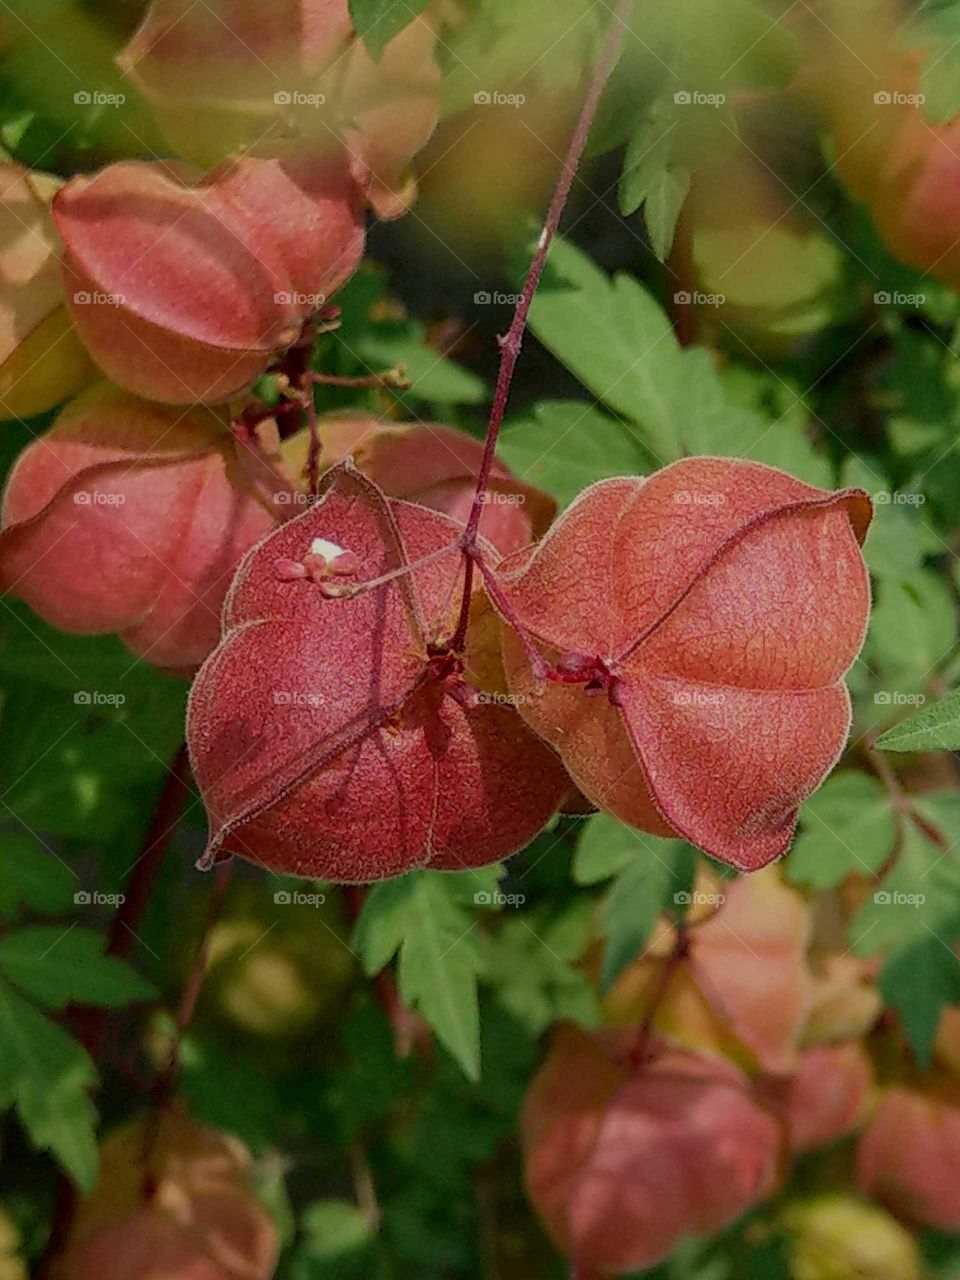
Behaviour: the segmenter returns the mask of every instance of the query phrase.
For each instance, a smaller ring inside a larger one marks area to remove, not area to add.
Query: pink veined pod
[[[361,198],[341,155],[302,156],[289,152],[269,158],[249,156],[228,161],[202,181],[188,181],[183,171],[160,163],[123,162],[66,184],[54,200],[54,216],[64,244],[63,269],[67,300],[81,339],[105,373],[126,390],[167,404],[222,403],[244,391],[298,338],[306,322],[358,268],[365,244]]]
[[[235,444],[226,415],[202,407],[182,411],[138,399],[102,382],[68,406],[48,431],[29,445],[14,465],[3,498],[0,538],[0,589],[25,600],[45,620],[66,631],[82,634],[118,633],[134,652],[158,667],[187,671],[199,665],[219,639],[221,607],[236,565],[250,546],[277,523],[276,510],[289,511],[289,504],[274,505],[282,484],[262,459]]]

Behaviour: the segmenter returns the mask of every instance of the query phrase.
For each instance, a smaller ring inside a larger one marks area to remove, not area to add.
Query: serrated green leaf
[[[586,488],[600,480],[623,474],[640,474],[650,469],[650,460],[635,429],[610,417],[586,402],[557,402],[541,402],[534,408],[532,417],[514,420],[506,426],[499,445],[499,454],[518,477],[547,491],[565,508]]]
[[[960,750],[960,690],[955,690],[917,714],[891,728],[878,739],[876,745],[884,750],[909,752],[914,751]]]
[[[156,995],[154,988],[124,962],[104,953],[105,939],[101,933],[74,925],[68,927],[37,925],[24,927],[0,940],[0,971],[19,988],[50,1009],[60,1009],[73,1002],[109,1007],[121,1007]]]
[[[911,820],[906,820],[902,844],[893,867],[849,923],[849,934],[853,950],[859,955],[891,954],[902,948],[934,937],[946,946],[960,938],[960,862],[954,853],[945,851]],[[913,799],[913,806],[929,824],[941,831],[948,845],[954,845],[960,835],[960,793],[943,793]]]
[[[92,1191],[97,1173],[96,1113],[87,1092],[96,1080],[95,1068],[83,1048],[55,1023],[46,1018],[4,982],[0,981],[0,1106],[15,1105],[23,1123],[36,1147],[51,1150],[84,1192]]]
[[[398,991],[405,1005],[419,1010],[471,1080],[480,1078],[480,1036],[477,979],[482,967],[480,949],[471,935],[478,921],[462,905],[462,887],[448,885],[442,872],[419,871],[376,886],[368,896],[357,927],[356,941],[367,974],[377,973],[398,953]],[[476,893],[485,894],[483,886]]]
[[[887,791],[877,780],[860,771],[846,770],[832,776],[801,809],[800,819],[802,830],[785,863],[786,876],[792,883],[813,889],[829,889],[841,884],[850,874],[871,875],[877,872],[892,852],[896,831],[896,822]]]
[[[427,0],[350,0],[349,5],[350,16],[354,26],[373,58],[378,62],[387,45],[408,26],[426,8]]]
[[[666,260],[672,248],[680,215],[690,190],[691,178],[689,171],[681,168],[666,168],[651,182],[644,201],[644,217],[653,250],[660,261]]]
[[[78,875],[51,851],[44,848],[31,837],[19,835],[0,836],[0,917],[12,918],[22,907],[50,915],[67,910],[73,905],[73,896],[79,881]]]
[[[886,1002],[898,1011],[920,1067],[927,1070],[931,1062],[933,1048],[944,1005],[960,1003],[960,962],[954,952],[938,938],[931,934],[895,952],[885,962],[879,978],[879,986]]]
[[[551,250],[547,271],[530,312],[530,326],[540,340],[604,403],[642,429],[645,441],[660,464],[681,456],[681,423],[686,420],[687,408],[683,394],[680,351],[668,318],[653,297],[634,279],[622,274],[610,280],[587,257],[559,238]]]

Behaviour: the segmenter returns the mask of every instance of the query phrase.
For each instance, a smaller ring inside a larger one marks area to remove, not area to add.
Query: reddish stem
[[[214,875],[214,881],[203,929],[189,976],[183,990],[175,1021],[175,1031],[166,1065],[157,1077],[151,1092],[152,1117],[146,1132],[144,1152],[144,1198],[149,1199],[155,1189],[152,1183],[151,1165],[163,1118],[172,1105],[180,1076],[182,1048],[194,1015],[205,976],[213,931],[220,917],[230,885],[234,863],[231,859],[217,864]]]
[[[628,16],[634,0],[621,0],[612,20],[602,53],[594,70],[583,106],[564,159],[563,165],[514,315],[506,335],[499,339],[501,359],[484,449],[472,506],[461,544],[466,556],[463,600],[452,647],[462,651],[467,630],[481,515],[516,366],[519,357],[532,303],[542,276],[549,250],[557,233],[603,92],[618,57]]]
[[[184,744],[177,752],[159,797],[136,863],[133,867],[125,889],[124,898],[113,918],[108,941],[107,953],[121,959],[129,955],[159,872],[190,792],[188,750]],[[77,1189],[66,1173],[61,1173],[57,1181],[50,1235],[35,1274],[37,1280],[48,1280],[54,1262],[66,1245],[79,1202]],[[74,1025],[76,1037],[94,1061],[98,1060],[109,1013],[108,1009],[84,1007],[78,1010]]]
[[[640,1027],[637,1038],[630,1055],[630,1065],[639,1071],[649,1060],[654,1023],[660,1006],[665,998],[680,967],[689,954],[689,940],[686,922],[681,920],[676,926],[676,937],[673,949],[662,965],[656,986]]]

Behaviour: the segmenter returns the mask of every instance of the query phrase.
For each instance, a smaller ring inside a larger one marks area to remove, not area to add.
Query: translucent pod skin
[[[319,425],[322,446],[321,465],[326,469],[348,457],[389,496],[409,500],[445,513],[465,525],[470,513],[483,454],[482,442],[454,428],[435,423],[395,424],[361,412],[344,412],[323,416]],[[556,503],[548,494],[516,478],[502,462],[494,462],[480,523],[480,532],[502,555],[528,545],[545,533],[556,513]],[[284,456],[305,484],[309,436],[305,431],[285,444]]]
[[[819,786],[835,764],[850,732],[850,700],[842,679],[863,644],[869,610],[869,579],[859,546],[871,518],[869,495],[859,490],[824,493],[772,468],[735,459],[686,458],[647,478],[607,479],[584,492],[535,547],[508,556],[497,569],[503,600],[503,643],[508,682],[530,727],[559,751],[575,783],[587,798],[630,825],[661,835],[678,834],[740,871],[755,871],[782,855],[790,844],[800,804]],[[542,679],[516,629],[521,627],[552,673]]]
[[[720,1231],[773,1191],[781,1172],[782,1130],[776,1119],[753,1101],[744,1078],[730,1064],[712,1062],[653,1043],[648,1061],[635,1066],[628,1061],[638,1031],[588,1033],[571,1026],[561,1026],[526,1098],[522,1124],[527,1191],[553,1239],[584,1276],[622,1275],[653,1266],[669,1254],[682,1237]]]
[[[362,257],[365,242],[360,193],[348,173],[345,158],[325,155],[308,160],[291,153],[269,158],[242,157],[228,162],[201,181],[192,182],[162,163],[123,162],[70,182],[55,197],[53,213],[65,247],[63,271],[67,299],[80,337],[100,367],[118,385],[138,395],[169,404],[221,403],[239,394],[262,374],[274,356],[294,343],[308,318],[354,273]]]
[[[252,549],[239,569],[225,607],[223,641],[201,670],[192,690],[186,731],[193,767],[208,812],[211,835],[203,866],[234,853],[279,872],[343,883],[373,882],[420,867],[457,870],[493,863],[527,845],[555,811],[570,785],[558,757],[528,730],[509,701],[486,687],[497,675],[488,665],[495,652],[495,619],[476,588],[463,658],[447,647],[457,625],[464,582],[464,558],[457,541],[461,528],[448,517],[412,504],[389,500],[359,472],[345,465],[326,474],[317,503]]]
[[[65,631],[81,634],[118,633],[134,652],[156,666],[186,672],[198,666],[218,641],[221,608],[235,567],[248,547],[278,523],[270,495],[281,484],[246,451],[238,452],[224,415],[200,407],[185,413],[140,400],[107,384],[99,384],[70,404],[49,430],[26,448],[12,470],[3,499],[0,539],[0,589],[24,600],[47,621]]]

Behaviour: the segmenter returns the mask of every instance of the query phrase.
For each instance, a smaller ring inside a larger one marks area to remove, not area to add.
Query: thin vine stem
[[[565,155],[562,168],[511,324],[505,336],[499,339],[501,358],[483,454],[472,505],[461,544],[465,554],[464,586],[459,619],[452,643],[454,650],[463,650],[467,630],[474,577],[474,564],[479,552],[478,531],[502,425],[531,307],[544,270],[548,253],[558,231],[605,87],[617,61],[633,0],[621,0],[612,18],[602,52],[592,75],[582,109]]]

